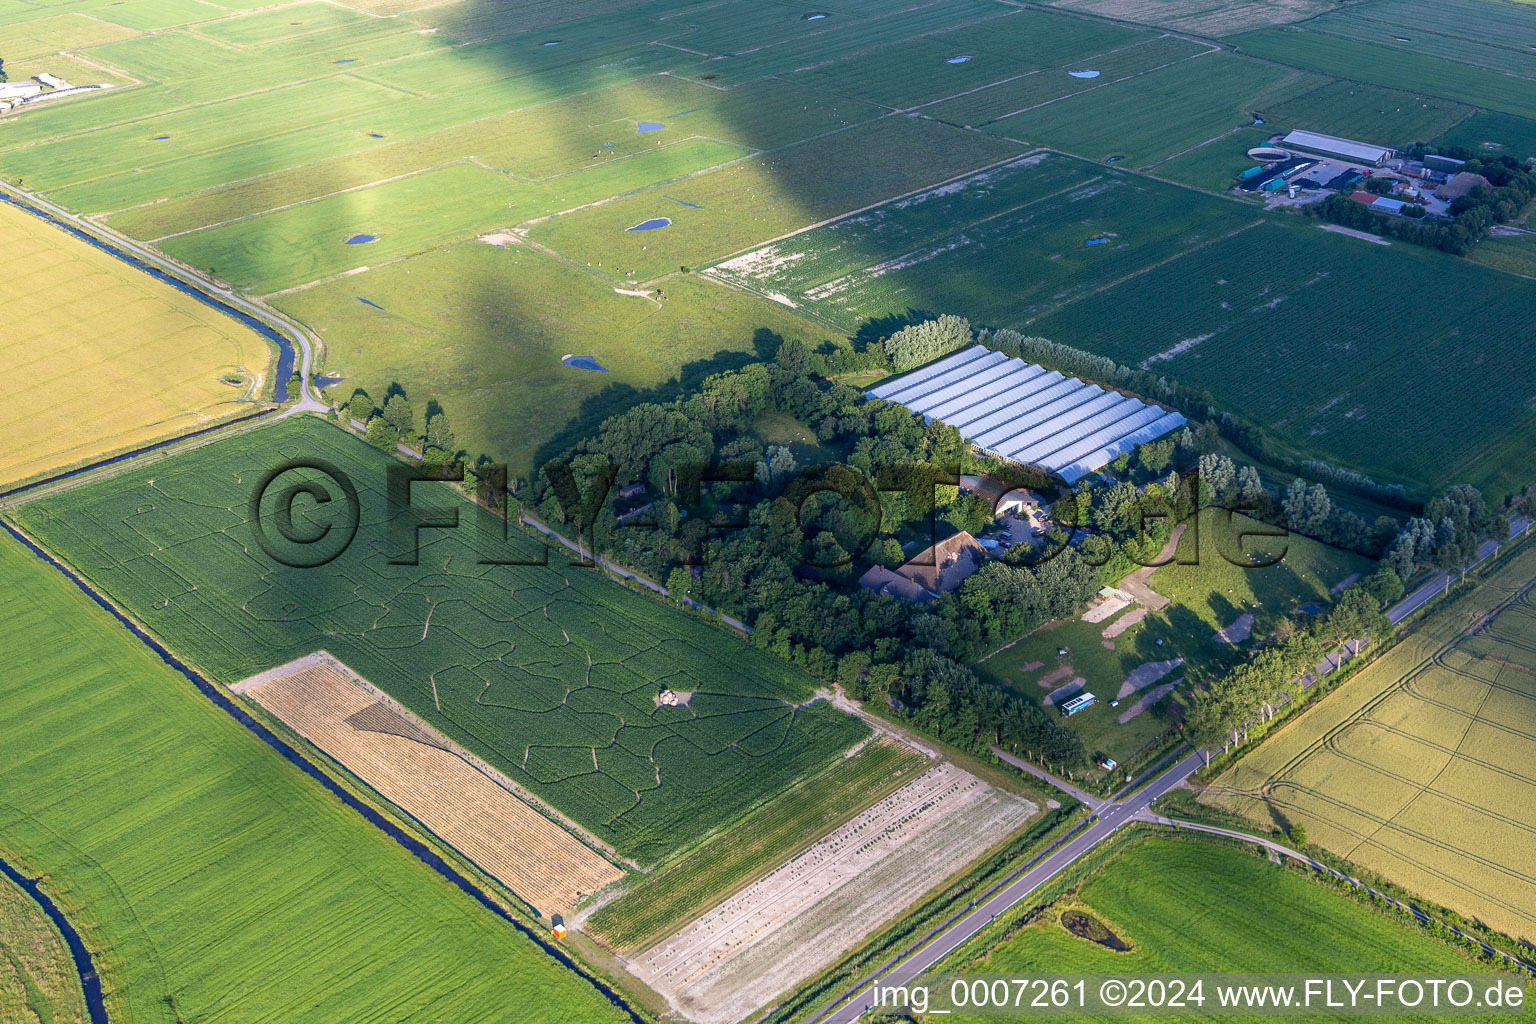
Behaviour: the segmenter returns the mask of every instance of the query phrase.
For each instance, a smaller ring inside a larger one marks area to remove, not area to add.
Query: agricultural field
[[[236,683],[231,690],[255,701],[311,743],[545,915],[573,910],[580,900],[623,876],[622,871],[550,818],[531,807],[503,776],[483,767],[365,681],[357,679],[341,664],[320,654]]]
[[[781,994],[835,963],[839,956],[897,916],[968,861],[1001,844],[1037,814],[1037,806],[943,762],[877,802],[794,857],[629,962],[628,969],[665,996],[677,1010],[700,1024],[727,1024],[746,1019]]]
[[[1526,118],[1536,118],[1536,80],[1504,74],[1496,76],[1496,87],[1488,70],[1430,53],[1418,53],[1377,42],[1365,42],[1294,26],[1239,34],[1227,39],[1240,53],[1325,74],[1346,73],[1351,80],[1418,94],[1431,94],[1450,100]],[[1498,3],[1500,9],[1514,5]]]
[[[87,1018],[81,985],[62,935],[31,896],[7,878],[0,876],[0,1018],[12,1024],[85,1024]]]
[[[1206,790],[1201,800],[1250,817],[1264,826],[1301,822],[1312,841],[1400,884],[1416,894],[1518,938],[1536,937],[1536,872],[1531,767],[1536,741],[1530,726],[1536,706],[1536,610],[1531,594],[1536,574],[1536,551],[1521,550],[1467,596],[1442,610],[1376,662],[1247,755]]]
[[[0,619],[8,636],[27,636],[31,652],[0,675],[0,746],[7,768],[0,780],[0,827],[6,860],[41,884],[91,949],[111,1021],[173,1022],[179,1020],[358,1020],[381,1012],[397,1020],[440,1014],[447,1019],[616,1023],[628,1019],[597,990],[366,822],[204,697],[65,577],[8,536],[0,539]]]
[[[1536,13],[1529,5],[1509,0],[1451,0],[1442,3],[1429,0],[1374,0],[1368,3],[1337,10],[1308,22],[1307,29],[1339,37],[1382,46],[1420,56],[1442,58],[1493,72],[1529,76],[1536,68],[1531,39],[1536,39]]]
[[[1349,971],[1448,976],[1479,973],[1489,969],[1395,919],[1293,871],[1278,867],[1256,852],[1197,840],[1155,836],[1131,838],[1073,894],[1044,909],[1037,919],[986,951],[986,959],[966,964],[966,971],[1017,976],[1060,973],[1065,963],[1075,972],[1141,976],[1204,973],[1337,973]],[[1068,930],[1061,918],[1075,912],[1100,925],[1099,939],[1117,938],[1131,949],[1119,951]],[[970,960],[983,953],[976,945],[963,947],[957,956]],[[1397,1019],[1421,1022],[1444,1020],[1444,1015],[1416,1015]],[[1300,1021],[1334,1020],[1325,1014],[1291,1018]],[[1498,1016],[1466,1016],[1465,1021],[1496,1021]],[[1252,1019],[1211,1014],[1217,1020]],[[955,1018],[986,1022],[993,1017]],[[1158,1019],[1121,1016],[1101,1019]]]
[[[1151,707],[1172,692],[1177,700],[1189,675],[1204,678],[1220,673],[1244,657],[1283,619],[1324,612],[1344,582],[1372,571],[1375,564],[1360,556],[1299,535],[1270,539],[1274,529],[1242,515],[1209,508],[1200,514],[1197,531],[1185,525],[1170,563],[1137,574],[1155,600],[1133,604],[1098,621],[1076,617],[1047,624],[972,666],[981,678],[1053,707],[1084,689],[1097,695],[1098,703],[1068,720],[1093,751],[1100,751],[1124,763],[1168,728],[1169,720]],[[1277,563],[1257,568],[1240,565],[1239,547],[1256,561]]]
[[[1046,151],[1039,151],[834,221],[714,265],[708,275],[809,313],[851,333],[862,322],[918,309],[941,311],[963,309],[975,320],[999,326],[1020,326],[1060,305],[1092,295],[1119,280],[1247,225],[1254,214],[1234,204],[1197,196],[1165,184]]]
[[[1301,449],[1385,476],[1437,488],[1464,477],[1465,468],[1493,452],[1506,454],[1530,416],[1530,396],[1536,392],[1536,370],[1523,358],[1524,336],[1517,328],[1533,298],[1531,282],[1406,244],[1382,245],[1325,231],[1314,221],[1272,221],[1150,270],[1096,297],[1034,321],[1028,331],[1093,350],[1127,365],[1144,366],[1211,393]],[[1426,393],[1445,409],[1456,409],[1455,416],[1426,415]],[[1371,315],[1360,316],[1360,289],[1369,281]]]
[[[1053,7],[1119,20],[1144,23],[1180,32],[1206,36],[1223,36],[1265,26],[1280,25],[1311,18],[1330,9],[1332,5],[1318,0],[1246,0],[1242,2],[1214,4],[1206,0],[1067,0],[1052,0]]]
[[[583,928],[605,944],[626,955],[645,948],[808,844],[808,837],[820,837],[904,783],[929,764],[927,757],[896,741],[878,738],[851,757],[839,760],[821,774],[778,796],[751,818],[752,830],[726,833],[663,870],[646,876],[632,876],[621,894],[587,918]]]
[[[436,730],[571,819],[626,857],[653,864],[732,824],[800,779],[821,771],[869,731],[856,719],[813,698],[811,677],[719,630],[549,553],[546,564],[486,564],[486,560],[541,563],[546,549],[516,530],[502,543],[499,523],[450,490],[417,488],[416,509],[462,515],[463,529],[420,531],[419,554],[412,556],[409,512],[392,519],[384,496],[389,458],[337,426],[307,417],[279,422],[17,508],[17,521],[189,661],[225,685],[324,649]],[[346,475],[359,494],[357,520],[335,519],[344,503],[338,482],[292,466],[295,459],[322,460]],[[342,551],[309,551],[299,539],[332,526],[340,539],[356,521],[355,539]],[[301,500],[291,517],[274,499],[310,485],[339,499],[322,506]],[[277,472],[258,521],[250,518],[250,504],[268,472]],[[689,695],[683,707],[657,703],[662,688]],[[335,559],[314,569],[301,567],[327,554]],[[260,522],[269,546],[259,544],[254,523]]]
[[[238,321],[12,203],[0,201],[0,303],[6,311],[8,328],[0,345],[0,361],[13,377],[0,420],[10,443],[0,458],[0,486],[254,411],[271,393],[269,343]]]
[[[836,344],[878,318],[951,310],[990,324],[1030,328],[1065,305],[1135,292],[1139,274],[1253,222],[1258,213],[1178,186],[1222,193],[1265,127],[1296,125],[1401,143],[1438,136],[1519,150],[1536,115],[1536,87],[1504,74],[1493,91],[1486,81],[1517,49],[1495,29],[1507,3],[1434,9],[1424,0],[1381,0],[1326,13],[1312,0],[1267,0],[1216,9],[1183,0],[1064,0],[1050,10],[979,0],[909,6],[857,1],[823,15],[742,0],[685,6],[665,0],[489,8],[395,0],[224,10],[186,0],[69,1],[0,18],[0,51],[29,74],[49,66],[114,88],[79,99],[26,105],[4,118],[0,174],[295,317],[324,340],[318,371],[343,380],[335,399],[397,383],[445,408],[470,456],[491,454],[526,479],[540,459],[637,400],[670,396],[714,371],[766,353],[775,337]],[[1423,485],[1422,468],[1385,465],[1340,448],[1276,401],[1255,408],[1243,381],[1211,388],[1223,405],[1288,427],[1301,447]],[[1432,56],[1373,40],[1373,25],[1413,21]],[[1055,151],[1042,167],[959,185],[1042,147]],[[765,278],[730,270],[767,252],[802,257]],[[1424,283],[1364,265],[1399,256],[1359,254],[1362,273],[1428,296]],[[589,355],[607,374],[562,366],[562,355]],[[1391,460],[1418,458],[1403,447],[1374,447]],[[1492,53],[1479,63],[1442,39]],[[1235,53],[1189,35],[1235,39]],[[748,292],[696,279],[697,268]],[[1190,322],[1174,341],[1206,333]]]
[[[1316,86],[1321,80],[1316,75],[1246,60],[1206,49],[1127,78],[1039,105],[984,125],[985,132],[1032,141],[1091,159],[1141,168],[1252,123],[1255,110]],[[1169,40],[1187,47],[1194,46],[1181,40]]]

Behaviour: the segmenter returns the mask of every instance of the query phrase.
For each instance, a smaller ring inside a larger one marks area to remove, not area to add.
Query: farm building
[[[878,594],[887,594],[895,598],[925,604],[932,600],[932,596],[919,584],[898,573],[881,566],[873,566],[860,577],[859,585]]]
[[[1367,191],[1357,190],[1350,194],[1349,198],[1353,201],[1369,206],[1373,204],[1379,197],[1375,194]]]
[[[1447,201],[1453,201],[1468,194],[1476,187],[1491,189],[1492,185],[1486,178],[1479,174],[1463,171],[1455,174],[1435,191],[1435,197]]]
[[[969,443],[997,458],[1039,467],[1071,485],[1147,441],[1154,440],[1184,425],[1185,416],[976,345],[868,391],[866,397],[898,403],[931,419],[955,426]]]
[[[1386,197],[1378,197],[1370,205],[1370,209],[1379,212],[1391,214],[1401,214],[1404,207],[1408,204],[1403,201]]]
[[[1423,165],[1427,168],[1454,173],[1460,171],[1465,164],[1464,160],[1436,154],[1426,154],[1423,158]]]
[[[898,569],[897,573],[931,593],[941,595],[951,592],[986,562],[986,550],[969,532],[961,531],[919,553]]]
[[[986,499],[992,507],[994,517],[1023,513],[1032,507],[1042,507],[1046,502],[1039,493],[1027,487],[1013,486],[1006,482],[985,476],[963,475],[959,479],[959,488],[962,493],[975,493]]]
[[[1382,166],[1393,154],[1392,149],[1304,130],[1294,130],[1287,134],[1282,141],[1287,145],[1311,152],[1375,166]]]

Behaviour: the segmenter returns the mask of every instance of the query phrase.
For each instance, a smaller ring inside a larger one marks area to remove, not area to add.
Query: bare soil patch
[[[571,833],[519,798],[512,785],[476,763],[438,732],[369,686],[341,663],[322,653],[247,679],[231,688],[250,697],[378,792],[544,913],[569,913],[581,899],[623,876],[623,872]]]
[[[1182,657],[1169,660],[1143,663],[1128,673],[1117,694],[1116,699],[1122,700],[1155,683],[1183,663]]]
[[[1117,719],[1120,724],[1125,724],[1142,714],[1174,690],[1177,685],[1182,681],[1182,678],[1159,686],[1147,692],[1132,706],[1121,713]]]
[[[1255,618],[1252,613],[1243,613],[1232,624],[1214,633],[1214,639],[1222,643],[1235,644],[1248,640],[1251,636]]]

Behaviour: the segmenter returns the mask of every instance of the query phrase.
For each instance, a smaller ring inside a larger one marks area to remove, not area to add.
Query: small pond
[[[372,243],[378,239],[377,234],[356,234],[346,239],[345,244],[350,245],[356,245]]]
[[[1086,913],[1074,910],[1065,912],[1061,916],[1061,924],[1073,934],[1118,952],[1128,951],[1132,947],[1101,922]]]
[[[562,363],[569,367],[586,370],[607,373],[607,369],[598,363],[595,358],[588,356],[565,355],[562,359]]]
[[[654,230],[670,226],[671,222],[670,218],[664,217],[658,217],[645,220],[624,230],[629,231],[645,231]]]

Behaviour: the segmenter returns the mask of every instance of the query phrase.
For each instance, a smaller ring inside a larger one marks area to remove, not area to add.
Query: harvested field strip
[[[629,969],[670,998],[680,1011],[701,1024],[720,1024],[743,1019],[787,989],[834,962],[840,954],[919,899],[921,895],[1017,830],[1036,812],[1033,804],[992,787],[948,763],[935,767],[826,836],[809,850],[769,874],[636,959]]]
[[[623,876],[621,871],[489,776],[466,761],[442,737],[412,721],[351,678],[340,664],[326,658],[285,676],[268,677],[243,692],[432,831],[545,914],[571,911],[579,900]]]
[[[727,831],[669,868],[649,877],[635,876],[627,891],[589,917],[584,929],[622,953],[638,949],[663,937],[668,931],[722,899],[751,878],[821,836],[848,816],[886,794],[887,790],[906,781],[927,758],[892,740],[878,738],[853,757],[841,759],[824,773],[783,794],[747,820],[744,827]]]

